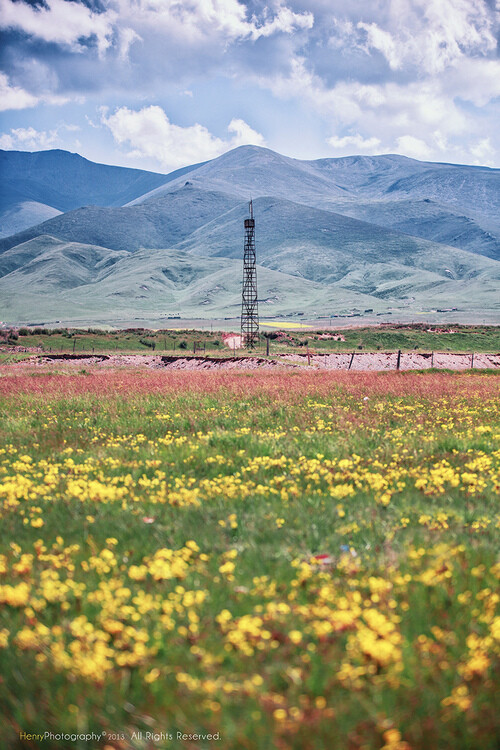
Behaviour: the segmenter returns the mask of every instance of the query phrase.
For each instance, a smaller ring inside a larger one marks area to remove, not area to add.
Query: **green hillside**
[[[9,250],[6,261],[25,256],[25,263],[0,279],[0,297],[2,301],[2,319],[8,321],[50,320],[116,321],[129,317],[131,312],[157,319],[163,315],[180,313],[187,318],[210,317],[237,317],[240,311],[242,267],[240,258],[202,257],[179,250],[147,249],[129,253],[44,237]],[[336,281],[327,278],[324,282],[258,265],[259,306],[262,317],[300,312],[311,316],[370,309],[376,314],[398,309],[418,311],[427,305],[457,307],[474,311],[498,309],[500,300],[497,263],[483,258],[483,272],[475,277],[458,279],[446,278],[437,273],[391,263],[375,263],[356,268]],[[319,268],[315,254],[309,249],[308,253],[297,251],[294,257]]]
[[[248,197],[254,196],[260,308],[263,315],[303,313],[312,317],[325,314],[399,314],[406,320],[443,308],[495,320],[500,315],[500,262],[499,221],[495,208],[499,200],[499,170],[453,165],[425,163],[393,155],[320,160],[312,162],[289,159],[265,148],[240,147],[214,160],[163,176],[92,165],[72,155],[37,156],[30,164],[23,185],[12,186],[12,196],[37,191],[50,178],[51,158],[64,168],[50,189],[62,191],[68,184],[68,195],[100,199],[100,190],[108,189],[107,205],[86,205],[0,240],[0,320],[7,321],[36,319],[59,320],[129,320],[146,315],[152,320],[172,313],[191,318],[238,315],[240,308],[244,219],[248,216]],[[91,177],[101,175],[104,183],[84,193]]]
[[[415,277],[421,271],[433,273],[428,282],[479,277],[500,280],[500,262],[438,243],[432,242],[356,220],[342,215],[272,198],[260,198],[253,202],[257,219],[258,261],[268,267],[323,283],[343,282],[346,276],[353,274],[347,286],[361,292],[375,293],[379,285],[395,276],[399,279]],[[178,244],[179,248],[191,254],[241,257],[241,249],[235,242],[246,214],[246,205],[240,205],[191,234],[187,239]],[[363,284],[359,287],[352,282],[362,276]]]
[[[87,206],[65,213],[11,237],[0,239],[0,254],[10,248],[47,233],[67,241],[98,245],[117,250],[134,251],[142,247],[172,247],[198,228],[241,203],[239,199],[220,193],[192,188],[189,184],[177,190],[167,193],[158,198],[139,205],[120,207]]]
[[[49,235],[43,235],[17,246],[0,255],[0,280],[13,290],[23,293],[27,284],[39,293],[77,287],[97,280],[103,274],[107,274],[112,266],[127,253],[87,244],[63,241]]]

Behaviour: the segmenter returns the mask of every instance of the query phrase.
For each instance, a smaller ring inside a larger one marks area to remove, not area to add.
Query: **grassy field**
[[[498,529],[499,525],[500,451],[499,377],[491,373],[345,373],[97,372],[84,374],[16,373],[15,368],[0,376],[0,500],[2,531],[0,562],[0,702],[4,747],[135,749],[220,747],[226,750],[497,750],[499,709],[495,703],[500,647]],[[191,734],[216,734],[216,739],[189,739]],[[52,731],[43,741],[26,736]],[[62,733],[75,734],[75,740],[56,739]]]
[[[304,351],[308,346],[311,351],[326,352],[362,350],[367,351],[408,351],[413,350],[453,352],[500,352],[500,326],[463,326],[391,325],[391,326],[345,329],[291,330],[285,326],[282,330],[262,330],[257,349],[261,354],[265,353],[269,337],[270,354]],[[38,347],[45,352],[103,353],[107,352],[128,353],[193,354],[195,350],[214,356],[232,355],[232,351],[224,344],[224,334],[219,331],[211,332],[192,330],[160,330],[134,329],[110,332],[92,330],[40,329],[18,330],[10,340],[10,346]],[[9,355],[7,346],[0,354],[4,358]],[[328,337],[341,336],[338,340]]]

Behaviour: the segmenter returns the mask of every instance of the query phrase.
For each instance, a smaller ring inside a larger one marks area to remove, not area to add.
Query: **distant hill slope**
[[[92,204],[105,205],[120,205],[164,183],[166,179],[166,175],[135,169],[125,168],[94,163],[76,154],[61,150],[49,150],[33,153],[14,151],[0,151],[0,169],[2,176],[2,188],[0,194],[0,208],[12,201],[12,197],[35,200],[52,206],[61,211],[66,211],[80,206]]]
[[[449,205],[426,198],[422,199],[390,200],[386,199],[360,200],[328,200],[320,207],[357,219],[426,239],[452,246],[495,259],[500,259],[500,216],[488,218],[477,215],[472,209],[465,213]]]
[[[327,196],[343,196],[349,193],[342,187],[336,185],[329,175],[323,176],[306,162],[286,157],[265,148],[254,146],[241,146],[192,170],[188,180],[200,188],[219,191],[237,196],[245,200],[262,196],[274,196],[299,202],[308,203],[323,199]],[[181,183],[181,178],[176,178],[136,199],[134,203],[143,202],[170,190],[178,188]]]
[[[242,199],[270,196],[348,215],[382,226],[493,257],[500,257],[500,169],[422,162],[398,155],[356,156],[304,161],[283,156],[268,149],[255,146],[241,146],[205,163],[191,165],[166,175],[93,163],[75,154],[57,150],[34,153],[0,151],[0,237],[16,233],[54,216],[57,212],[90,206],[115,207],[148,203],[183,186],[187,176],[193,187]],[[157,243],[150,229],[143,244]],[[53,234],[53,228],[49,226],[42,230]]]
[[[51,150],[32,153],[0,150],[0,221],[1,237],[28,227],[49,216],[50,212],[67,211],[86,205],[120,206],[167,182],[189,172],[200,165],[195,165],[178,170],[169,176],[141,170],[104,165],[92,162],[76,154],[61,150]],[[11,223],[13,213],[17,215],[17,225]],[[40,210],[45,210],[46,215],[41,217]]]
[[[124,269],[134,269],[130,277],[134,285],[143,274],[141,264],[142,250],[151,251],[150,257],[160,259],[174,251],[182,254],[184,264],[202,263],[193,259],[218,258],[229,267],[229,258],[241,263],[243,221],[249,211],[247,202],[218,192],[201,190],[187,182],[183,187],[136,205],[116,208],[88,207],[63,214],[15,236],[0,240],[0,272],[5,290],[9,285],[21,291],[23,287],[44,291],[91,285],[98,296],[105,287],[124,295],[119,279]],[[279,273],[327,286],[338,284],[354,293],[391,300],[406,300],[432,292],[451,282],[490,281],[500,287],[500,261],[389,229],[343,215],[272,197],[254,199],[254,209],[257,220],[257,254],[259,264]],[[161,289],[185,286],[186,271],[178,268],[169,269],[162,260]],[[105,267],[106,285],[99,273]],[[87,265],[88,274],[83,274],[80,267]],[[74,248],[79,248],[80,257],[75,258]]]
[[[256,233],[259,264],[322,283],[337,283],[354,270],[364,266],[369,277],[369,268],[373,269],[371,284],[357,288],[353,282],[349,287],[365,293],[375,293],[390,266],[397,264],[400,278],[420,272],[428,271],[446,280],[472,278],[485,273],[496,279],[500,278],[500,262],[477,256],[471,253],[349,218],[345,216],[273,198],[259,198],[254,201],[254,210],[258,220]],[[212,255],[241,258],[241,249],[234,241],[246,215],[246,204],[241,204],[194,232],[176,246],[186,252],[200,256]]]
[[[143,315],[158,319],[162,315],[180,311],[184,317],[238,316],[241,308],[241,259],[216,256],[203,257],[176,250],[141,249],[133,253],[119,252],[45,237],[36,239],[8,251],[4,255],[23,255],[25,263],[0,278],[0,292],[3,319],[29,322],[33,320],[116,321]],[[344,275],[336,281],[320,282],[260,265],[257,269],[260,314],[264,316],[301,311],[307,314],[321,315],[356,309],[362,311],[369,308],[381,313],[417,305],[459,306],[471,311],[499,309],[500,263],[471,256],[484,264],[476,275],[458,279],[444,277],[435,271],[409,267],[395,260],[384,263],[357,263],[353,257]],[[43,242],[40,252],[33,258],[33,243]],[[317,264],[319,249],[311,260]],[[464,256],[471,255],[461,251],[455,251]]]
[[[45,204],[35,201],[20,201],[11,205],[0,213],[0,237],[4,237],[15,234],[22,231],[27,227],[39,224],[60,214],[61,211]]]
[[[41,236],[13,248],[0,256],[0,267],[1,281],[12,291],[17,291],[22,295],[27,289],[34,290],[40,294],[57,292],[66,289],[73,289],[82,285],[92,283],[106,275],[111,267],[127,253],[81,243],[65,242],[50,236]]]
[[[305,161],[284,156],[265,148],[254,146],[240,146],[198,167],[190,173],[190,181],[199,186],[237,194],[246,199],[268,195],[313,205],[328,198],[364,195],[368,197],[383,195],[398,181],[411,175],[424,173],[429,166],[425,163],[395,155],[368,157],[359,156]],[[174,178],[168,185],[161,186],[134,201],[141,202],[178,186]],[[439,169],[443,165],[432,165]]]
[[[52,235],[64,240],[99,245],[118,250],[134,251],[142,247],[172,247],[195,230],[240,203],[239,199],[218,192],[196,189],[188,184],[178,190],[166,193],[153,200],[141,204],[123,207],[106,207],[90,206],[65,213],[11,237],[0,239],[0,253],[16,245],[46,234]]]
[[[381,199],[402,200],[428,198],[466,210],[472,210],[498,220],[500,212],[500,170],[481,167],[422,162],[398,155],[386,155],[369,157],[359,156],[303,161],[283,156],[268,149],[255,146],[241,146],[190,171],[189,181],[200,187],[237,195],[243,198],[270,196],[286,199],[316,207],[325,207],[325,202],[334,198]],[[141,202],[179,186],[181,178],[176,178],[135,200]]]
[[[36,247],[36,237],[50,235],[61,240],[109,248],[113,250],[134,252],[140,248],[175,248],[200,257],[212,256],[242,258],[241,239],[243,222],[249,208],[246,202],[218,192],[202,190],[187,183],[182,187],[140,204],[120,208],[87,207],[63,214],[19,234],[0,240],[0,254],[13,247],[32,241],[29,247]],[[419,264],[423,253],[434,256],[433,270],[446,277],[453,264],[454,249],[343,215],[272,197],[262,197],[254,201],[258,225],[257,233],[259,262],[274,269],[323,283],[331,283],[338,280],[356,264],[397,262],[411,268],[425,268]],[[475,257],[469,254],[471,263],[461,265],[469,271]],[[452,275],[462,277],[463,273],[452,270]]]
[[[52,217],[0,240],[0,319],[22,315],[23,305],[59,319],[78,308],[93,319],[113,315],[115,310],[181,311],[188,315],[238,314],[244,218],[248,215],[248,198],[254,197],[260,299],[264,312],[318,311],[367,307],[379,311],[463,305],[463,309],[500,311],[500,170],[456,165],[425,163],[395,155],[302,161],[285,157],[263,148],[246,145],[208,162],[164,175],[93,164],[76,155],[58,151],[25,155],[10,151],[1,163],[9,165],[9,179],[3,183],[7,222],[23,216]],[[82,202],[72,210],[59,209],[62,200]]]
[[[123,252],[110,267],[105,250],[99,262],[101,248],[87,247],[46,238],[43,259],[50,273],[40,277],[41,267],[33,260],[0,279],[0,293],[4,318],[29,321],[35,313],[37,320],[53,317],[61,319],[111,320],[138,312],[157,316],[168,311],[180,311],[189,316],[220,315],[238,316],[241,308],[241,262],[237,259],[196,257],[177,250],[139,250],[132,254]],[[261,314],[273,314],[291,310],[305,309],[323,311],[325,306],[356,305],[363,309],[375,303],[372,297],[257,266]],[[97,259],[85,279],[77,264],[72,263],[70,281],[76,285],[68,289],[68,280],[57,273],[62,255],[76,252]],[[107,268],[97,268],[101,261],[108,262]]]
[[[369,157],[357,156],[311,161],[292,159],[256,146],[242,146],[190,171],[189,180],[194,186],[240,196],[242,198],[270,196],[348,215],[378,225],[494,258],[500,258],[500,169],[423,162],[396,155],[388,155]],[[133,201],[134,205],[145,202],[178,188],[183,179],[176,178]]]

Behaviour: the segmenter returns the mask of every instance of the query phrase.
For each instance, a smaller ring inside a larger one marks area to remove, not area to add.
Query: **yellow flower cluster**
[[[468,741],[479,725],[493,725],[495,718],[488,706],[500,657],[499,568],[493,540],[500,524],[495,500],[500,490],[499,405],[491,399],[414,398],[369,396],[338,391],[334,396],[298,398],[283,407],[247,395],[219,405],[220,393],[186,410],[162,397],[159,402],[136,401],[141,432],[133,432],[132,420],[120,429],[79,407],[59,409],[49,403],[15,417],[37,425],[38,448],[26,449],[21,432],[0,450],[0,519],[12,533],[0,553],[0,654],[14,695],[18,671],[57,696],[71,694],[75,722],[85,723],[75,694],[92,695],[111,726],[106,706],[131,703],[148,707],[148,715],[175,715],[202,727],[214,720],[234,728],[234,748],[241,742],[237,728],[243,714],[265,729],[258,748],[308,746],[308,734],[326,739],[319,747],[330,747],[333,726],[341,745],[378,750],[409,750],[420,746],[422,726],[408,711],[428,689],[441,747],[451,747],[458,715]]]

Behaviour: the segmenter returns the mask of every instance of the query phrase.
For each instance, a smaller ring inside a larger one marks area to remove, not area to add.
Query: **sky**
[[[242,144],[255,144],[300,159],[395,153],[418,159],[500,167],[500,0],[218,0],[0,0],[0,149],[32,151],[60,147],[95,161],[163,172],[213,158]]]

